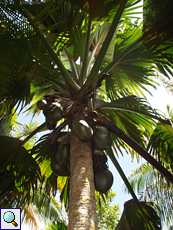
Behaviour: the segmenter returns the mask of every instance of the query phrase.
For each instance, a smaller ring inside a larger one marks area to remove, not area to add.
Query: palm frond
[[[23,208],[22,213],[22,223],[24,223],[28,224],[31,228],[35,230],[39,229],[38,221],[36,219],[36,215],[32,208],[29,206],[27,205]]]
[[[150,119],[154,119],[166,124],[170,124],[170,121],[163,117],[154,109],[151,106],[144,98],[139,98],[133,95],[129,95],[131,96],[127,96],[116,98],[116,100],[112,100],[109,103],[102,100],[96,100],[95,105],[97,109],[113,109],[117,110],[126,111],[143,115],[150,118]],[[112,95],[111,99],[115,98]]]
[[[173,74],[173,61],[172,63],[173,57],[173,50],[172,46],[173,38],[173,17],[172,13],[173,9],[171,0],[168,0],[164,1],[164,3],[160,0],[159,1],[153,0],[145,0],[144,3],[144,7],[143,16],[144,18],[143,33],[148,33],[148,36],[143,43],[149,53],[156,64],[158,68],[159,72],[168,77]]]
[[[64,89],[62,77],[58,69],[53,67],[55,67],[55,63],[53,63],[52,59],[47,53],[47,51],[42,43],[40,43],[40,39],[34,31],[24,16],[20,15],[15,5],[10,3],[8,4],[2,4],[0,7],[1,13],[1,19],[6,25],[6,33],[0,36],[1,41],[4,45],[3,48],[5,52],[1,52],[0,59],[3,59],[3,65],[1,65],[2,77],[5,79],[3,88],[1,91],[1,102],[6,97],[6,108],[4,105],[3,109],[6,111],[11,110],[15,106],[19,107],[21,103],[23,107],[30,102],[35,92],[31,91],[31,82],[35,87],[40,86],[45,87],[45,83],[52,78],[52,82],[57,85],[58,83],[58,88]],[[5,64],[8,62],[9,64]],[[50,81],[49,86],[50,88]]]
[[[136,97],[137,96],[129,96],[125,97],[118,98],[114,101],[109,103],[103,101],[97,100],[96,103],[96,107],[101,109],[97,110],[106,117],[108,118],[121,129],[131,137],[135,139],[139,144],[145,148],[146,142],[145,144],[145,139],[149,137],[149,136],[153,130],[153,126],[155,125],[155,121],[153,120],[153,116],[157,116],[157,112],[154,111],[150,106],[145,99],[141,99]],[[113,133],[112,135],[115,147],[118,151],[119,149],[118,145],[119,146],[132,154],[134,154],[132,149],[128,147],[125,143],[123,144],[122,140],[115,135]],[[149,120],[146,116],[150,116]],[[136,113],[138,109],[139,113]],[[160,118],[159,116],[158,119]]]
[[[60,202],[59,202],[51,196],[50,196],[43,190],[44,191],[39,191],[35,196],[31,204],[26,206],[22,209],[22,223],[30,224],[33,229],[37,229],[38,225],[37,220],[35,219],[41,220],[41,222],[46,224],[46,226],[48,222],[52,224],[52,223],[57,222],[64,224],[65,227],[66,225],[65,214],[66,214],[64,210],[62,210],[60,206]]]
[[[155,83],[151,77],[152,76],[156,76],[156,71],[155,73],[153,62],[145,49],[141,43],[140,43],[128,53],[110,70],[109,75],[106,79],[106,90],[108,94],[112,93],[115,97],[121,93],[127,94],[131,93],[132,94],[136,94],[137,96],[142,95],[145,97],[144,90],[148,92],[147,86],[149,85],[155,88]],[[142,34],[141,28],[134,25],[129,24],[124,27],[120,25],[116,38],[115,42],[113,60],[108,60],[104,63],[104,67],[108,67],[112,61],[117,60],[118,56],[132,44],[138,39],[139,39]]]
[[[21,125],[20,123],[16,121],[17,117],[17,114],[15,113],[8,115],[7,116],[5,112],[4,115],[3,113],[0,117],[0,136],[9,136],[12,132],[12,131],[16,130],[16,131],[18,130],[19,132],[19,128]]]
[[[90,85],[94,86],[98,74],[104,59],[109,46],[114,35],[115,31],[118,27],[119,21],[125,8],[127,1],[128,0],[124,0],[120,3],[119,7],[110,27],[105,40],[104,41],[102,46],[99,52],[97,59],[96,59],[89,75],[83,86],[81,88],[77,93],[74,98],[74,100],[80,100]]]
[[[33,19],[24,7],[23,5],[19,4],[17,0],[14,0],[14,1],[17,5],[18,6],[20,11],[27,19],[34,29],[38,35],[39,38],[44,46],[48,52],[49,54],[55,62],[57,64],[58,68],[62,75],[67,85],[69,84],[75,91],[78,91],[80,88],[78,84],[73,80],[61,61],[58,56],[57,56],[55,51],[49,42],[46,38],[45,36]]]
[[[160,217],[161,220],[168,225],[170,224],[173,216],[172,206],[173,200],[173,188],[172,184],[165,180],[161,174],[150,165],[147,163],[143,163],[140,167],[132,171],[128,178],[131,185],[133,189],[137,191],[139,195],[141,200],[149,202],[154,202],[154,208]],[[127,191],[126,188],[125,191]]]
[[[113,18],[116,13],[118,9],[118,7],[121,1],[120,0],[114,1],[110,1],[96,0],[88,2],[89,1],[84,0],[80,1],[80,2],[76,0],[69,0],[70,3],[75,5],[79,7],[85,11],[89,14],[92,7],[92,20],[103,21],[108,21],[108,20],[112,22]],[[129,0],[125,10],[124,17],[130,16],[132,15],[128,15],[128,10],[129,10],[136,6],[136,8],[139,8],[141,6],[137,6],[135,5],[142,1],[140,0]]]
[[[161,223],[159,218],[154,210],[152,206],[153,206],[152,203],[140,202],[143,212],[139,209],[134,201],[135,200],[128,200],[124,205],[124,210],[120,220],[116,228],[114,229],[119,230],[124,229],[133,230],[138,230],[140,225],[140,229],[151,230],[157,230],[161,229]]]
[[[22,145],[20,140],[16,138],[4,136],[0,136],[0,144],[1,148],[0,159],[1,163],[0,170],[2,175],[1,177],[2,183],[3,181],[2,187],[3,189],[1,193],[1,204],[3,205],[7,203],[5,202],[8,202],[12,204],[14,199],[16,199],[18,204],[16,205],[22,204],[22,202],[29,202],[32,196],[31,191],[34,193],[37,189],[38,182],[41,178],[40,168],[35,160],[29,153]],[[9,184],[4,181],[4,173],[7,173],[10,177],[15,183],[15,186],[8,188]],[[12,175],[13,178],[11,178]],[[10,194],[11,198],[9,196]],[[8,200],[11,199],[11,201]]]
[[[41,217],[45,219],[49,219],[49,221],[55,221],[57,219],[61,220],[63,219],[61,211],[62,211],[60,205],[58,201],[54,198],[50,196],[48,196],[46,192],[42,191],[42,192],[36,194],[36,196],[34,198],[32,205],[35,205],[37,209],[37,212],[40,216]]]
[[[28,4],[24,4],[24,5],[27,10],[34,18],[35,22],[37,22],[38,23],[40,28],[44,34],[45,34],[49,41],[52,45],[57,51],[64,47],[68,47],[68,46],[73,44],[74,40],[74,34],[78,29],[82,27],[83,22],[86,18],[87,16],[85,12],[79,8],[64,1],[59,1],[51,2],[53,1],[49,1],[45,3],[39,2],[33,5]]]
[[[147,147],[148,150],[156,159],[164,164],[164,162],[169,165],[172,169],[173,171],[173,164],[172,166],[173,158],[173,129],[171,125],[164,124],[162,123],[158,123],[151,136]]]
[[[132,171],[128,177],[130,183],[133,189],[140,193],[145,190],[146,186],[147,188],[149,184],[153,184],[156,176],[155,171],[154,171],[152,166],[147,163],[143,163],[140,167]],[[126,187],[124,190],[127,191]]]

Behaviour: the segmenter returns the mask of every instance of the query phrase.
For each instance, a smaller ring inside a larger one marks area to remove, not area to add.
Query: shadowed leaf
[[[124,205],[124,210],[122,214],[121,218],[115,230],[139,230],[140,227],[140,229],[151,230],[157,230],[161,229],[161,225],[160,220],[153,208],[151,203],[140,202],[141,208],[142,206],[143,214],[141,211],[138,207],[133,200],[128,200]],[[144,215],[145,212],[145,217]]]

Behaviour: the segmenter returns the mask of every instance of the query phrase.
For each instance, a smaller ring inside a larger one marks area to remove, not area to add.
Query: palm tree
[[[73,126],[76,121],[82,120],[96,133],[98,126],[103,126],[112,132],[113,146],[107,153],[125,182],[134,200],[128,202],[117,229],[123,228],[127,223],[134,229],[138,227],[141,220],[144,229],[160,229],[160,221],[148,203],[139,203],[130,185],[117,162],[113,150],[121,151],[120,146],[127,151],[135,151],[147,160],[171,182],[173,182],[173,175],[153,158],[146,150],[146,143],[158,121],[170,126],[170,121],[165,119],[152,108],[144,98],[140,98],[141,93],[144,97],[148,86],[155,87],[156,84],[152,78],[157,75],[156,70],[163,74],[172,73],[172,54],[170,45],[172,37],[172,14],[169,0],[165,1],[163,6],[160,0],[155,8],[156,0],[144,1],[145,13],[146,18],[143,25],[134,24],[129,20],[138,1],[132,0],[122,0],[115,3],[99,1],[81,2],[75,1],[54,1],[22,3],[17,0],[13,1],[3,1],[0,6],[2,30],[0,38],[3,45],[1,55],[1,70],[3,83],[1,93],[1,111],[8,117],[11,113],[13,108],[22,110],[27,104],[32,103],[29,112],[34,115],[39,112],[36,105],[37,101],[45,96],[49,102],[56,101],[63,107],[63,118],[51,134],[42,136],[32,149],[27,151],[23,146],[32,136],[45,128],[45,123],[40,126],[23,141],[7,136],[1,136],[0,140],[1,148],[1,195],[3,199],[3,205],[7,206],[17,200],[19,205],[30,201],[36,192],[40,183],[44,185],[48,194],[57,192],[57,176],[53,175],[50,167],[51,153],[49,145],[54,154],[57,150],[57,141],[70,141],[70,177],[61,178],[64,183],[61,196],[62,200],[69,209],[69,229],[97,229],[97,220],[95,200],[95,190],[91,142],[81,142],[78,133],[74,132]],[[61,137],[66,133],[62,131],[67,125],[72,129],[71,133]],[[127,218],[127,209],[133,210],[135,218]],[[125,217],[126,223],[122,222]],[[70,188],[68,205],[68,194]]]

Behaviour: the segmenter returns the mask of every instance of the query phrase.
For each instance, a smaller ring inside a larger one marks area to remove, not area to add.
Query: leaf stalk
[[[122,0],[117,12],[114,18],[107,35],[105,40],[100,51],[92,69],[86,81],[79,91],[78,92],[74,97],[73,99],[75,100],[79,100],[81,99],[88,88],[92,83],[92,81],[94,85],[95,84],[97,77],[99,71],[105,56],[108,48],[113,37],[116,29],[127,2],[127,0]]]

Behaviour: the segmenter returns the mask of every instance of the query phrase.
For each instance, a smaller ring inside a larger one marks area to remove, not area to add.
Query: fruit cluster
[[[108,150],[111,146],[112,144],[112,140],[111,136],[109,132],[106,128],[102,126],[98,126],[96,129],[96,132],[91,141],[92,144],[93,156],[94,175],[95,187],[96,190],[102,193],[106,193],[111,187],[113,183],[113,176],[110,170],[108,170],[108,167],[106,163],[107,162],[107,158],[104,152],[104,150]]]
[[[51,168],[55,175],[56,174],[58,176],[70,176],[69,158],[70,154],[70,145],[68,144],[62,144],[55,153],[52,154],[51,161]]]
[[[111,187],[113,182],[113,177],[112,172],[108,170],[107,161],[107,157],[103,151],[110,148],[112,144],[112,139],[109,131],[105,127],[101,126],[96,126],[94,131],[87,122],[83,119],[74,119],[70,126],[72,131],[78,139],[82,142],[90,142],[91,140],[92,150],[93,165],[95,188],[96,190],[102,193],[106,193]],[[51,159],[51,168],[54,173],[58,176],[70,176],[69,158],[70,154],[70,144],[62,142],[56,151],[53,152]],[[46,118],[47,129],[55,129],[57,121],[63,118],[63,108],[59,102],[53,101],[49,101],[44,99],[37,102],[37,107],[42,110]]]
[[[43,99],[38,101],[37,104],[37,108],[41,110],[43,110],[43,114],[45,115],[46,123],[47,128],[51,130],[52,130],[56,127],[57,121],[58,121],[63,118],[63,108],[59,102],[55,101],[50,97],[45,98]]]
[[[93,130],[85,120],[75,120],[72,124],[72,130],[75,135],[79,140],[83,142],[87,142],[91,141],[92,146],[93,164],[94,175],[95,187],[96,190],[102,193],[106,193],[110,188],[112,185],[113,181],[113,177],[112,172],[108,170],[108,166],[106,165],[107,159],[106,154],[105,156],[104,150],[106,150],[110,148],[112,144],[112,139],[109,131],[105,127],[101,126],[97,126],[95,134],[93,136]]]

